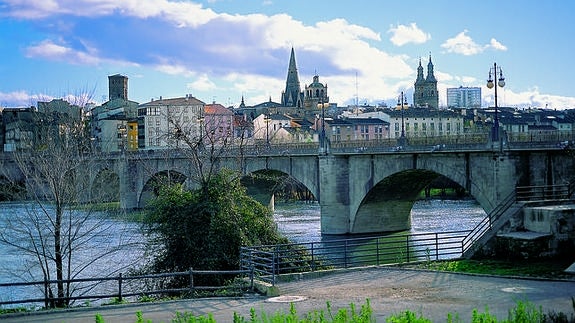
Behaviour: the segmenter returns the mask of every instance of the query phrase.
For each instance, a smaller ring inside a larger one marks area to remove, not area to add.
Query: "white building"
[[[481,107],[481,87],[464,87],[460,86],[459,88],[447,88],[447,104],[448,108],[465,108],[476,109]]]
[[[462,115],[452,111],[446,110],[429,109],[423,108],[405,108],[402,113],[401,109],[388,111],[390,127],[390,138],[400,138],[403,130],[406,137],[422,137],[447,136],[463,134],[464,130],[464,119]]]
[[[138,139],[139,149],[158,149],[182,146],[183,142],[182,138],[187,138],[200,141],[201,135],[201,125],[203,120],[205,103],[189,95],[185,97],[166,99],[153,100],[147,103],[141,104],[138,108]]]

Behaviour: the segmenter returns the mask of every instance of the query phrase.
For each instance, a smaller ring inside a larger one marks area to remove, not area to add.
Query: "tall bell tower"
[[[434,75],[434,67],[430,54],[429,61],[427,65],[427,75],[424,79],[423,74],[423,69],[420,58],[419,62],[418,71],[416,80],[414,84],[414,88],[413,101],[415,107],[426,108],[432,108],[437,109],[439,104],[438,99],[439,96],[437,88],[437,80]]]

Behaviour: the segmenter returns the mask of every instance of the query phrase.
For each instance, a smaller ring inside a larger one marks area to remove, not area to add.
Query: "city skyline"
[[[311,83],[314,75],[320,75],[320,82],[329,85],[330,101],[341,105],[394,103],[402,90],[411,98],[419,60],[425,66],[431,56],[438,81],[440,107],[446,105],[446,89],[454,87],[481,87],[484,106],[493,105],[493,91],[486,88],[485,84],[494,62],[502,66],[507,85],[497,93],[499,106],[549,108],[556,109],[575,108],[575,96],[569,82],[575,70],[569,55],[572,45],[566,39],[575,28],[569,14],[575,3],[507,1],[503,3],[489,0],[480,3],[424,2],[412,0],[401,2],[361,0],[357,2],[253,1],[221,0],[192,1],[148,0],[139,2],[102,0],[92,1],[53,0],[49,2],[0,0],[0,27],[4,32],[0,46],[4,59],[0,67],[0,107],[34,106],[37,101],[74,97],[88,91],[95,104],[107,101],[109,75],[120,74],[129,77],[128,98],[143,104],[155,98],[183,97],[188,93],[207,103],[215,101],[224,105],[238,106],[243,95],[248,106],[271,100],[278,102],[285,87],[290,50],[294,48],[301,87]]]

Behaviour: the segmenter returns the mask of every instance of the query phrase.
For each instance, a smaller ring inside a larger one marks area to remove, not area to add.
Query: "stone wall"
[[[561,257],[565,256],[573,257],[572,253],[575,246],[575,204],[566,204],[562,205],[551,205],[529,206],[524,207],[522,215],[519,219],[513,219],[505,231],[498,234],[493,246],[496,256],[511,259],[529,259],[538,258]]]

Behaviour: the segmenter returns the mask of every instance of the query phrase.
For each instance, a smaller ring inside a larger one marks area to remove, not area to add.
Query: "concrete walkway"
[[[507,318],[508,312],[520,300],[528,300],[546,313],[550,310],[571,315],[573,309],[571,297],[575,297],[575,281],[557,281],[507,278],[401,269],[382,267],[336,272],[314,278],[303,278],[293,281],[278,284],[281,296],[275,299],[259,296],[240,298],[195,299],[155,303],[146,303],[67,310],[60,310],[31,314],[15,314],[0,316],[0,322],[95,322],[96,313],[101,314],[107,323],[136,321],[136,311],[142,311],[145,320],[156,322],[170,322],[176,312],[191,312],[197,315],[212,313],[217,322],[232,322],[234,311],[248,319],[252,308],[259,314],[263,311],[269,314],[279,311],[289,312],[290,302],[294,302],[298,313],[302,315],[315,310],[326,310],[326,301],[330,301],[334,313],[354,302],[358,309],[369,298],[377,322],[385,322],[385,318],[392,314],[408,310],[421,314],[435,322],[446,322],[448,313],[456,314],[465,322],[469,322],[474,308],[482,312],[487,308],[500,319]]]

